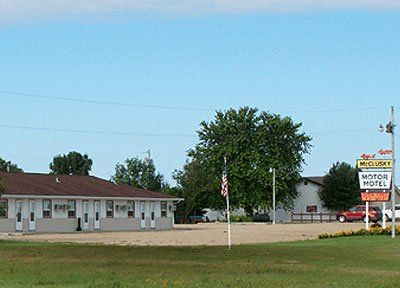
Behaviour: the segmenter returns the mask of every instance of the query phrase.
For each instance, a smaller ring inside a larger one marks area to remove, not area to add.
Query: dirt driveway
[[[173,230],[165,231],[112,232],[72,233],[36,234],[20,234],[16,233],[8,234],[0,234],[1,240],[48,242],[96,243],[101,244],[130,245],[182,246],[197,245],[226,245],[227,233],[227,225],[223,223],[203,223],[205,224],[185,225],[177,225]],[[364,223],[346,223],[342,224],[336,222],[332,223],[312,224],[278,224],[238,223],[232,224],[232,244],[279,242],[312,239],[316,239],[318,235],[324,232],[335,232],[341,230],[357,229],[364,227]]]

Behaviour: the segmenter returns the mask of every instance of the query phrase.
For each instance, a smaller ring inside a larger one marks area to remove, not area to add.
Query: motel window
[[[52,205],[51,200],[43,200],[43,218],[51,218],[52,214]]]
[[[0,199],[0,218],[7,218],[7,200],[5,199]]]
[[[68,218],[75,218],[76,216],[76,201],[72,200],[71,200],[69,201],[68,202]]]
[[[167,217],[167,202],[163,201],[162,203],[161,201],[161,217]]]
[[[307,208],[307,212],[318,212],[317,205],[308,205]]]
[[[113,201],[106,201],[106,217],[109,218],[113,218],[114,216],[114,205]]]
[[[134,218],[135,216],[135,202],[133,201],[128,201],[128,206],[127,211],[129,219],[130,218]]]

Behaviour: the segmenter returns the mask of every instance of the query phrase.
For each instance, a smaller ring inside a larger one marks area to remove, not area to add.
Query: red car
[[[350,222],[358,220],[362,220],[366,223],[366,215],[365,211],[366,207],[365,205],[356,205],[356,206],[346,211],[342,211],[338,213],[337,212],[336,218],[339,222],[343,223],[347,221]],[[375,206],[369,206],[369,220],[375,223],[381,220],[382,216],[382,213],[379,207]]]

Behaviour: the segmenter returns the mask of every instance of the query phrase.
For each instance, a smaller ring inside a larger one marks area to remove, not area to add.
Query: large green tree
[[[202,122],[198,133],[200,141],[189,155],[204,166],[213,179],[213,190],[207,192],[214,195],[210,205],[214,208],[223,207],[224,200],[220,193],[221,174],[224,166],[223,160],[225,155],[228,163],[228,179],[231,204],[233,208],[244,208],[248,214],[252,215],[254,209],[262,207],[267,208],[272,206],[272,176],[269,171],[270,167],[275,167],[277,171],[277,189],[276,200],[281,206],[288,207],[293,203],[293,199],[297,196],[295,185],[299,180],[305,153],[309,153],[311,137],[300,131],[302,124],[293,122],[291,118],[265,112],[260,112],[255,108],[244,107],[237,110],[233,109],[217,112],[213,121],[209,122]]]
[[[67,154],[55,156],[49,166],[52,174],[57,174],[78,175],[89,175],[93,162],[87,154],[82,155],[82,154],[78,152],[72,151]]]
[[[360,203],[360,193],[359,186],[358,173],[357,169],[346,163],[342,162],[343,163],[335,162],[329,171],[324,177],[324,187],[319,191],[319,196],[323,203],[324,207],[325,207],[331,210],[344,210],[350,208],[356,204]]]
[[[123,164],[118,163],[115,168],[115,173],[110,180],[118,184],[124,184],[153,191],[160,191],[167,186],[162,175],[156,171],[154,163],[152,159],[148,159],[142,160],[138,158],[132,158],[126,159]]]
[[[24,171],[15,164],[10,161],[5,160],[1,158],[0,159],[0,172],[22,172]]]

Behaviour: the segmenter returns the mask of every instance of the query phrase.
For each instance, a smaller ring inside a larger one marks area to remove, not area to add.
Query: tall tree
[[[24,171],[15,164],[10,161],[7,161],[1,158],[0,159],[0,172],[22,172]]]
[[[228,176],[230,199],[233,208],[244,208],[248,214],[252,215],[254,209],[261,207],[267,208],[272,206],[272,176],[269,172],[270,167],[276,167],[278,176],[276,200],[279,204],[286,207],[290,206],[297,195],[295,185],[300,178],[301,167],[304,162],[304,154],[309,152],[311,138],[304,133],[300,132],[301,123],[294,123],[291,118],[259,111],[255,108],[244,107],[237,110],[231,109],[225,112],[217,111],[214,120],[208,123],[203,121],[198,132],[200,140],[193,151],[188,154],[207,167],[207,171],[212,175],[215,184],[219,182],[223,166],[223,159],[226,155],[228,162]],[[211,204],[215,207],[223,207],[224,201],[219,192],[219,185],[208,193],[214,193],[214,199]]]
[[[132,158],[126,159],[123,164],[118,163],[115,168],[115,173],[110,180],[118,184],[124,184],[153,191],[160,191],[165,188],[166,184],[163,177],[160,173],[156,172],[156,168],[152,159],[148,159],[142,160],[138,158]]]
[[[344,210],[350,208],[356,204],[360,203],[360,194],[358,177],[358,173],[357,169],[346,163],[342,162],[343,163],[335,162],[329,171],[324,177],[324,187],[319,191],[319,196],[323,203],[324,207],[325,207],[331,210]]]
[[[78,175],[89,175],[93,162],[87,154],[82,155],[82,154],[78,152],[72,151],[67,154],[55,156],[49,166],[52,174],[57,174]]]

